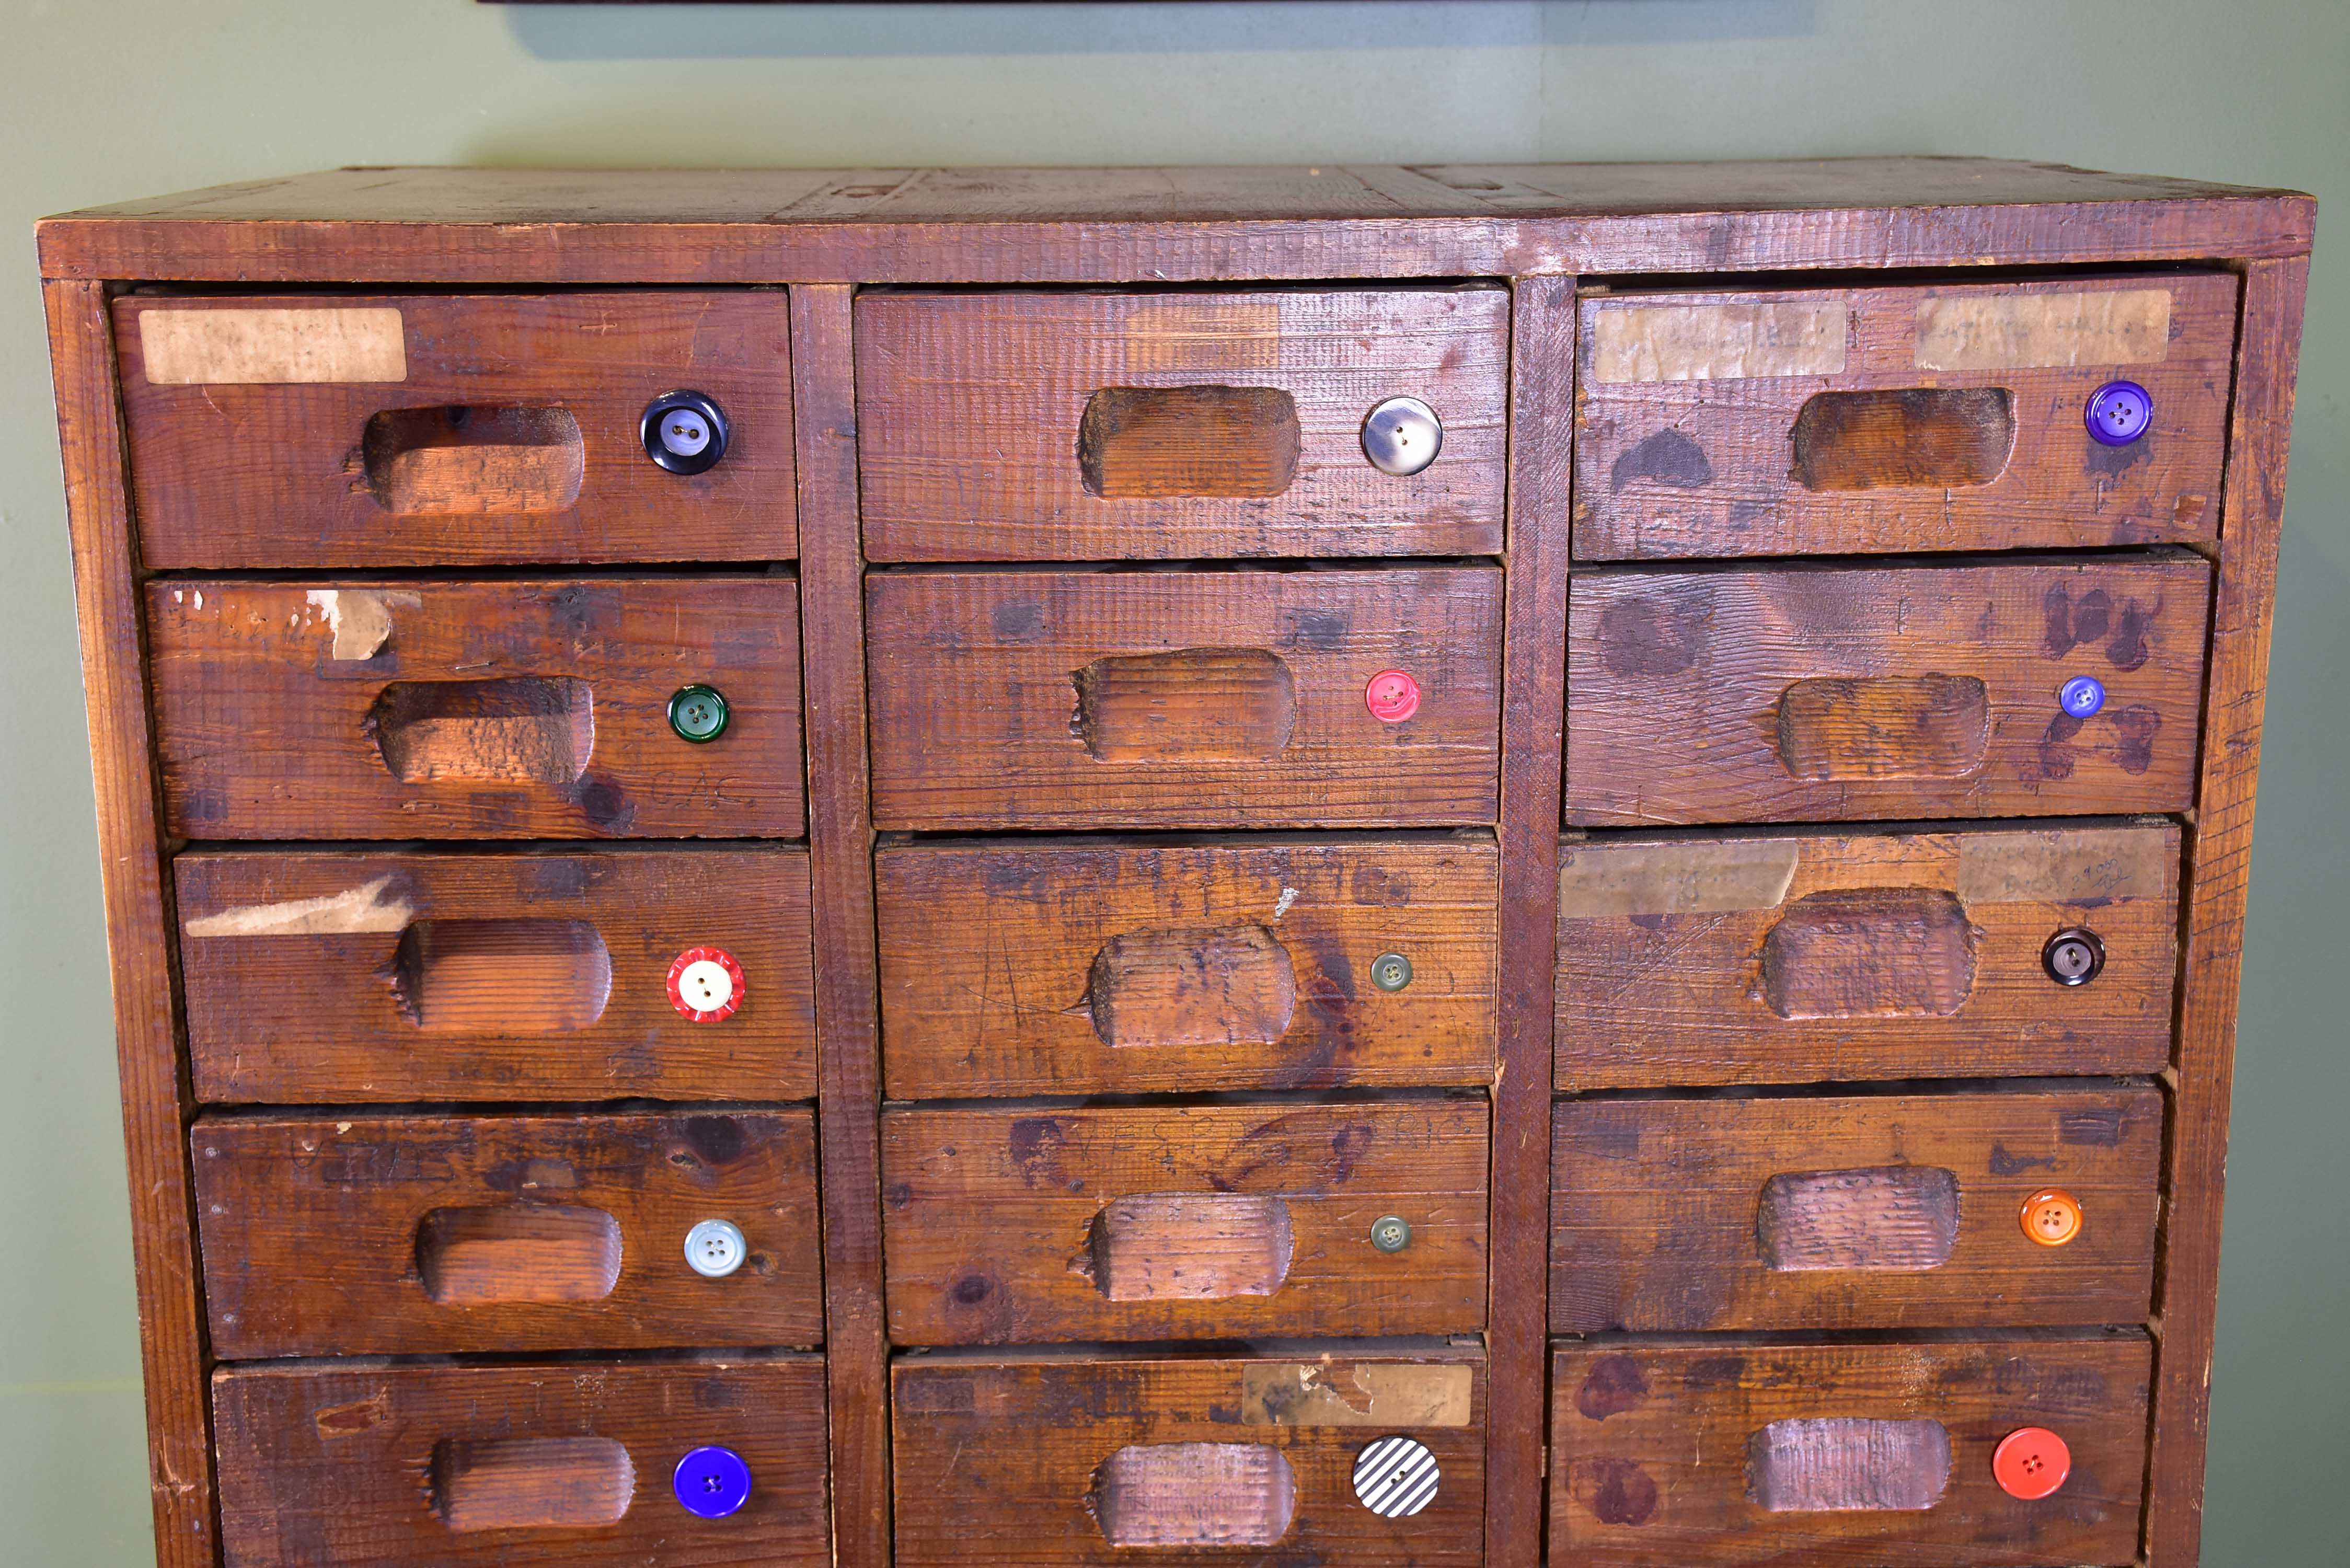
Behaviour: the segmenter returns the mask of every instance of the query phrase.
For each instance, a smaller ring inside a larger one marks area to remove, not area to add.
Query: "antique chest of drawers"
[[[1741,166],[671,173],[351,170],[69,215],[41,231],[104,844],[161,1562],[172,1564],[1212,1565],[2122,1564],[2195,1561],[2241,926],[2311,202],[2296,194],[1968,160]]]

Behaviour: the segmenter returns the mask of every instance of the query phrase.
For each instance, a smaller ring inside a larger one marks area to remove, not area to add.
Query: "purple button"
[[[2096,441],[2106,446],[2125,446],[2140,439],[2151,425],[2152,397],[2141,385],[2126,379],[2106,383],[2090,395],[2085,410],[2086,430]]]
[[[2059,691],[2060,705],[2065,713],[2076,719],[2087,719],[2101,711],[2106,696],[2105,688],[2095,677],[2082,676],[2067,680]]]
[[[749,1466],[738,1452],[723,1446],[704,1446],[691,1450],[678,1463],[672,1478],[673,1491],[681,1506],[691,1514],[707,1519],[723,1518],[739,1511],[747,1501],[753,1486]]]

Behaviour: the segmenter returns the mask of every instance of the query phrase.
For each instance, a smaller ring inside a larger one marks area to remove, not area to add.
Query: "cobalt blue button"
[[[2106,695],[2101,681],[2093,677],[2083,676],[2067,680],[2059,691],[2060,705],[2065,713],[2076,719],[2085,719],[2100,711]]]
[[[2125,446],[2144,436],[2151,422],[2152,406],[2150,394],[2139,384],[2126,380],[2116,380],[2101,386],[2089,398],[2085,410],[2086,429],[2095,440],[2106,446]]]
[[[723,1446],[703,1446],[688,1452],[677,1465],[671,1483],[678,1501],[691,1514],[708,1519],[724,1518],[740,1511],[747,1501],[753,1486],[750,1468],[739,1453]]]

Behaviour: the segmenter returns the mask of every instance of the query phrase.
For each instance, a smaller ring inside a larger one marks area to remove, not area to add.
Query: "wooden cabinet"
[[[356,170],[67,215],[41,229],[97,777],[161,1564],[1295,1565],[2192,1565],[2197,1552],[2227,1111],[2267,636],[2312,203],[2301,195],[2003,162],[1887,159],[1814,165],[708,173]]]

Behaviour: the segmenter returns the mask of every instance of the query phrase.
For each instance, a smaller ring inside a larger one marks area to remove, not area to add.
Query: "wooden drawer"
[[[1419,826],[1491,824],[1496,811],[1502,576],[1489,567],[1137,573],[927,571],[879,574],[867,580],[874,816],[883,829],[1046,827]],[[1419,692],[1415,707],[1373,715],[1371,683],[1391,671],[1408,676]]]
[[[1486,1107],[1479,1099],[1432,1098],[1359,1104],[1101,1107],[1063,1110],[899,1109],[884,1111],[881,1132],[888,1319],[898,1344],[966,1345],[1283,1335],[1435,1334],[1472,1331],[1484,1323],[1488,1138]],[[1402,1236],[1378,1222],[1402,1220]]]
[[[787,559],[796,555],[787,307],[783,292],[634,292],[568,295],[123,297],[113,306],[140,548],[150,568],[293,568],[587,561]],[[699,475],[667,472],[650,458],[639,428],[650,403],[680,389],[701,392],[717,402],[727,422],[723,457]]]
[[[876,856],[886,1082],[894,1098],[1486,1084],[1492,1076],[1496,1023],[1498,850],[1489,839],[914,846]]]
[[[796,589],[787,577],[746,576],[311,585],[244,580],[153,579],[146,603],[163,790],[170,832],[196,839],[610,836],[796,836],[804,831]],[[730,710],[724,732],[702,744],[683,740],[669,721],[672,698],[690,684],[718,689]]]
[[[823,1336],[812,1116],[806,1111],[482,1116],[408,1116],[316,1120],[283,1115],[205,1118],[191,1133],[213,1348],[224,1360],[296,1355],[816,1345]],[[703,1220],[730,1221],[743,1234],[746,1258],[731,1275],[706,1279],[687,1265],[686,1237]]]
[[[1946,566],[1600,570],[1577,576],[1571,588],[1565,816],[1575,826],[2146,812],[2186,809],[2192,802],[2211,568],[2186,551]],[[2074,678],[2094,678],[2105,691],[2101,708],[2082,719],[2060,707],[2059,693]]]
[[[1550,1327],[1555,1333],[2095,1324],[2139,1322],[2148,1308],[2161,1153],[2163,1098],[2152,1086],[1884,1096],[1577,1101],[1555,1107]],[[2071,1239],[2050,1245],[2026,1225],[2050,1217],[2035,1200],[2054,1190],[2071,1200]]]
[[[225,1102],[597,1099],[632,1095],[675,1100],[813,1098],[816,1087],[808,868],[804,850],[775,847],[742,850],[649,848],[520,854],[185,853],[173,863],[189,1049],[199,1097]],[[720,950],[743,977],[730,1012],[671,990],[691,950]]]
[[[1160,294],[866,294],[856,303],[858,449],[866,550],[876,560],[1075,559],[1499,554],[1503,541],[1509,295],[1499,287]],[[1440,449],[1430,465],[1409,476],[1382,472],[1367,459],[1362,432],[1373,408],[1397,396],[1424,402],[1441,422]]]
[[[1794,1563],[1845,1568],[2109,1565],[2137,1563],[2150,1367],[2148,1343],[2135,1334],[1897,1344],[1603,1343],[1560,1347],[1554,1359],[1550,1538],[1554,1557],[1593,1568],[1741,1568]],[[2027,1427],[2054,1432],[2070,1450],[2070,1472],[2060,1490],[2035,1501],[2012,1497],[1994,1480],[1993,1455],[2003,1438]]]
[[[1605,836],[1570,840],[1561,854],[1555,1078],[1560,1089],[1948,1076],[2159,1072],[2169,1061],[2178,932],[2178,829],[2165,821],[1942,833]],[[2103,962],[2077,982],[2054,944],[2081,936]]]
[[[1608,295],[1581,302],[1573,547],[1578,556],[1600,559],[2062,547],[2215,540],[2235,345],[2237,280],[2223,273],[1772,293]],[[2116,380],[2151,395],[2151,422],[2127,444],[2107,446],[2090,435],[2089,400]]]
[[[567,1361],[559,1365],[279,1366],[221,1370],[213,1382],[225,1563],[232,1568],[623,1568],[780,1564],[819,1568],[829,1561],[824,1374],[816,1356],[780,1355],[670,1362]],[[708,1445],[733,1450],[752,1474],[748,1501],[729,1517],[698,1518],[678,1501],[672,1478],[687,1453]]]
[[[1005,1362],[947,1355],[900,1359],[892,1369],[897,1563],[903,1568],[995,1564],[1272,1563],[1475,1565],[1482,1561],[1485,1371],[1478,1352],[1352,1353],[1342,1346],[1311,1359],[1106,1359],[1042,1354]],[[1386,1516],[1358,1500],[1353,1478],[1367,1449],[1398,1438],[1419,1446],[1426,1459],[1395,1445],[1371,1455],[1364,1483],[1374,1498],[1400,1468],[1410,1471],[1390,1510],[1419,1503],[1417,1511]]]

